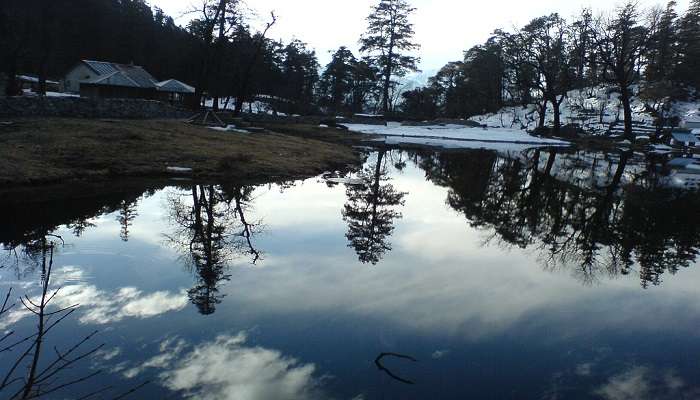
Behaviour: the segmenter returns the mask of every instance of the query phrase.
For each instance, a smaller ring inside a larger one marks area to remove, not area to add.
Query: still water
[[[79,185],[3,196],[0,231],[0,302],[12,290],[0,320],[0,398],[28,398],[355,399],[687,399],[700,398],[700,270],[697,258],[700,245],[700,195],[688,185],[695,173],[671,168],[675,164],[636,155],[537,150],[517,151],[394,152],[370,153],[363,168],[348,175],[329,175],[301,181],[252,186],[174,181],[163,183],[131,182],[98,186]]]

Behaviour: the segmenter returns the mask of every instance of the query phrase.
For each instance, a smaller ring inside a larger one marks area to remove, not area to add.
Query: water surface
[[[77,398],[99,391],[93,398],[112,398],[126,393],[128,398],[266,399],[488,398],[495,399],[671,399],[700,397],[700,302],[698,256],[700,245],[700,195],[676,180],[693,172],[675,170],[672,163],[629,153],[611,154],[540,149],[523,151],[372,152],[361,170],[346,176],[329,175],[301,181],[264,185],[129,182],[88,189],[81,186],[53,189],[47,193],[6,195],[2,202],[0,291],[12,290],[11,301],[25,294],[37,304],[49,271],[47,293],[60,289],[47,308],[55,320],[77,307],[46,334],[36,370],[50,369],[55,359],[80,343],[71,357],[84,356],[41,383],[47,398]],[[16,300],[16,307],[0,316],[2,333],[14,332],[2,347],[36,332],[38,317]],[[0,372],[3,378],[28,345],[24,343],[0,354]],[[11,376],[26,378],[34,357],[26,357]],[[6,385],[3,395],[22,391],[22,380]],[[72,190],[69,201],[60,193]]]

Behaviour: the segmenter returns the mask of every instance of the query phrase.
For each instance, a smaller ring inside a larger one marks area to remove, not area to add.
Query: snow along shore
[[[357,132],[385,136],[384,140],[388,144],[414,144],[450,148],[495,148],[499,149],[514,148],[527,148],[543,146],[567,146],[571,143],[562,140],[548,139],[531,136],[522,130],[501,128],[474,128],[458,125],[434,126],[403,126],[397,123],[389,123],[388,126],[377,125],[347,124],[348,129]]]

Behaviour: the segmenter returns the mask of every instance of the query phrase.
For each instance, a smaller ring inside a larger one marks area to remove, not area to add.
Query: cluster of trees
[[[314,51],[298,39],[286,44],[269,38],[267,34],[277,21],[274,14],[261,32],[251,29],[241,0],[205,0],[189,12],[190,22],[185,28],[179,26],[159,8],[151,8],[145,0],[77,0],[65,3],[40,0],[7,0],[0,3],[0,72],[8,78],[7,95],[21,94],[15,76],[21,73],[37,75],[42,83],[40,92],[45,93],[46,79],[59,79],[82,58],[142,65],[155,76],[163,79],[172,77],[193,84],[201,95],[206,93],[214,98],[214,109],[233,100],[236,112],[241,112],[244,104],[262,95],[277,109],[291,113],[334,112],[360,112],[374,106],[388,112],[396,101],[397,78],[416,68],[418,59],[407,53],[419,47],[411,41],[414,29],[408,19],[413,10],[405,0],[379,0],[368,19],[368,31],[360,40],[364,57],[358,59],[345,47],[341,46],[323,72]]]
[[[700,86],[700,76],[696,73],[700,60],[700,1],[694,0],[683,16],[676,13],[677,4],[672,0],[665,9],[657,8],[642,11],[635,2],[630,2],[618,8],[613,14],[595,17],[589,9],[573,20],[567,20],[556,14],[536,18],[522,28],[513,32],[497,30],[485,44],[476,46],[465,52],[464,60],[447,64],[430,80],[429,85],[403,94],[405,113],[423,118],[444,117],[466,117],[496,111],[504,106],[538,104],[540,128],[544,128],[547,108],[554,114],[554,131],[561,128],[560,106],[570,91],[601,84],[608,85],[618,93],[624,110],[625,133],[632,138],[632,117],[631,102],[634,94],[656,100],[684,97]]]

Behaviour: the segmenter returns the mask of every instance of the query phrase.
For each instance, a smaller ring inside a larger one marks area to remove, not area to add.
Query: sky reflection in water
[[[331,185],[319,177],[290,185],[257,187],[185,185],[158,189],[139,197],[145,187],[102,199],[83,199],[66,208],[74,214],[42,221],[2,226],[7,256],[3,255],[1,288],[37,296],[41,270],[36,263],[36,239],[52,231],[67,242],[56,247],[52,285],[61,288],[54,307],[81,306],[51,334],[50,343],[64,349],[97,328],[95,342],[106,344],[78,368],[62,372],[65,381],[102,369],[101,376],[58,392],[74,398],[110,384],[125,390],[149,381],[131,397],[170,397],[207,399],[548,398],[656,399],[700,396],[698,382],[700,303],[697,262],[698,216],[686,211],[700,204],[695,195],[671,193],[657,184],[655,169],[617,155],[565,154],[553,158],[547,151],[500,155],[484,151],[461,153],[393,153],[371,155],[362,171],[351,174],[365,185]],[[18,307],[1,317],[0,329],[30,332],[36,324],[31,313]],[[417,362],[390,356],[381,361],[393,374],[416,383],[408,386],[379,370],[373,361],[381,352],[412,356]],[[593,156],[598,171],[585,177],[575,169]],[[5,353],[0,360],[5,372],[17,355]],[[5,210],[21,219],[23,204]],[[667,207],[664,216],[654,207]]]

